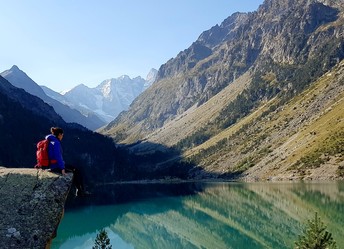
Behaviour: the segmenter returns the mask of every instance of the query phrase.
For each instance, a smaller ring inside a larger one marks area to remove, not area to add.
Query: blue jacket
[[[58,169],[62,170],[65,168],[65,164],[62,155],[62,147],[59,139],[55,136],[51,134],[44,137],[49,141],[48,152],[49,160],[54,160],[58,161],[55,163],[51,163],[50,166],[51,169]]]

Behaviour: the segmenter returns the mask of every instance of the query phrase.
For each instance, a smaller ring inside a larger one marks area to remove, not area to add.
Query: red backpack
[[[37,149],[36,153],[37,163],[35,166],[35,168],[48,167],[51,163],[55,163],[58,161],[54,160],[49,160],[48,151],[49,144],[49,140],[45,139],[40,141],[39,141],[37,145]]]

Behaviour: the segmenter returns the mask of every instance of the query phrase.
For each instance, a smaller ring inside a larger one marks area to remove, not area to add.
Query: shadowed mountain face
[[[186,178],[190,166],[171,169],[169,165],[163,168],[152,168],[151,165],[161,160],[165,160],[170,156],[179,156],[177,151],[165,153],[157,153],[150,157],[129,155],[127,149],[116,146],[111,138],[102,135],[91,131],[77,124],[66,123],[54,110],[54,109],[39,98],[28,93],[22,89],[16,88],[0,75],[0,129],[2,132],[2,136],[0,140],[0,166],[19,168],[33,168],[36,163],[36,147],[37,143],[50,133],[50,127],[57,126],[63,128],[65,136],[62,141],[63,153],[63,157],[66,163],[72,165],[80,170],[85,181],[88,186],[99,183],[121,180],[156,179],[156,178],[175,177]]]
[[[36,163],[36,145],[38,141],[44,139],[45,136],[50,133],[50,127],[55,126],[59,126],[63,128],[67,138],[62,141],[67,147],[64,151],[66,161],[76,162],[80,159],[80,164],[86,160],[81,157],[94,158],[101,149],[93,151],[91,147],[87,148],[87,145],[78,147],[77,142],[90,140],[85,143],[99,142],[103,141],[103,147],[104,151],[113,152],[114,145],[106,138],[98,134],[93,133],[80,125],[67,123],[55,112],[53,108],[44,102],[39,98],[28,93],[22,89],[17,88],[10,84],[7,80],[0,76],[0,93],[1,97],[0,104],[0,125],[3,135],[0,144],[0,165],[8,167],[33,167]]]
[[[112,181],[121,177],[125,176],[121,169],[128,170],[126,166],[132,163],[129,157],[126,156],[126,151],[117,149],[111,139],[99,134],[90,131],[82,126],[75,124],[68,124],[55,112],[53,108],[37,97],[29,94],[24,90],[17,88],[10,84],[7,80],[0,76],[0,130],[3,132],[0,140],[0,166],[19,168],[33,168],[36,163],[36,148],[37,142],[41,140],[50,133],[50,127],[55,126],[63,127],[65,135],[62,142],[64,159],[67,164],[70,164],[80,169],[88,186],[96,182]]]
[[[321,157],[312,153],[324,145],[317,143],[311,145],[312,152],[308,148],[306,144],[300,144],[295,152],[288,154],[291,136],[305,129],[323,129],[316,132],[319,141],[335,135],[341,128],[340,122],[328,129],[314,122],[329,110],[334,119],[342,120],[339,110],[342,105],[342,86],[340,78],[343,71],[344,45],[344,24],[343,11],[344,1],[308,0],[266,0],[257,11],[250,13],[236,13],[226,19],[221,25],[217,25],[206,31],[187,49],[183,51],[160,67],[157,80],[153,86],[136,98],[128,111],[122,114],[101,131],[122,143],[128,144],[143,141],[132,148],[141,153],[154,151],[150,144],[154,143],[184,151],[184,158],[212,172],[242,172],[255,165],[271,162],[271,169],[278,162],[285,160],[284,177],[288,166],[298,171],[290,174],[303,175],[303,162],[309,160],[301,157],[310,152],[309,158]],[[317,106],[306,114],[301,113],[309,106]],[[268,169],[257,178],[269,177]],[[341,156],[335,165],[340,168],[343,161]],[[276,119],[279,121],[271,127],[269,122]],[[325,100],[328,93],[333,101]],[[295,158],[285,161],[286,155]],[[289,115],[283,122],[281,115]],[[307,104],[299,100],[305,97]],[[291,108],[295,111],[283,113]],[[305,137],[301,133],[299,142]],[[337,169],[331,169],[332,175]],[[314,96],[307,95],[310,91]]]

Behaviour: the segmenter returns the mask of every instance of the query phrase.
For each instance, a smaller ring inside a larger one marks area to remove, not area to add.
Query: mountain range
[[[175,156],[158,163],[159,167],[166,167],[175,163],[198,165],[201,169],[190,173],[190,177],[206,177],[210,175],[233,177],[240,177],[246,180],[265,179],[289,179],[344,177],[343,146],[343,95],[344,21],[344,0],[265,0],[258,10],[250,13],[235,13],[221,23],[202,33],[192,45],[164,64],[159,68],[156,83],[135,99],[128,111],[123,113],[101,130],[103,134],[111,136],[119,143],[130,145],[131,152],[149,155],[159,150],[163,153],[175,150],[180,152],[183,156]]]
[[[15,86],[23,89],[29,93],[40,98],[50,105],[53,106],[57,113],[61,115],[66,122],[74,122],[82,125],[92,130],[98,129],[111,121],[123,110],[127,110],[132,101],[143,91],[149,87],[155,81],[157,70],[151,69],[145,80],[140,77],[132,79],[128,76],[124,75],[116,79],[111,79],[103,81],[98,87],[90,88],[82,84],[60,94],[44,86],[40,86],[35,82],[24,72],[14,65],[12,68],[1,73],[2,76]]]
[[[114,78],[102,81],[97,87],[91,88],[81,84],[65,92],[61,95],[49,91],[44,87],[46,94],[63,102],[72,107],[77,109],[83,113],[86,111],[94,113],[107,123],[115,119],[118,114],[123,111],[128,109],[129,106],[135,98],[150,86],[154,81],[156,77],[157,71],[156,69],[151,69],[145,81],[142,77],[137,77],[132,79],[128,76],[124,75],[118,78]]]
[[[8,80],[13,86],[24,89],[27,92],[42,99],[46,103],[52,106],[57,113],[67,122],[72,122],[80,124],[91,130],[99,128],[106,123],[100,119],[95,115],[91,113],[86,113],[83,115],[78,111],[52,98],[45,94],[41,87],[35,82],[24,72],[14,65],[12,68],[1,73],[1,76]]]

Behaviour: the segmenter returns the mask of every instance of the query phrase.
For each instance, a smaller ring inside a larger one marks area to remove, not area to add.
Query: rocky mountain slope
[[[46,95],[39,85],[30,78],[27,74],[20,70],[17,66],[13,66],[12,68],[1,73],[1,76],[8,80],[13,86],[24,89],[27,92],[42,99],[43,101],[52,106],[59,115],[67,122],[74,122],[80,124],[89,129],[94,130],[104,125],[106,123],[101,120],[96,116],[91,113],[86,113],[83,115],[78,111],[69,107],[54,99]]]
[[[342,122],[341,102],[342,96],[342,61],[344,57],[344,1],[316,0],[266,0],[257,11],[250,13],[235,13],[223,22],[202,33],[198,39],[188,48],[160,67],[156,83],[136,99],[131,106],[128,112],[122,114],[101,132],[113,136],[117,141],[128,144],[143,141],[130,148],[134,151],[144,153],[152,153],[160,147],[183,151],[183,157],[170,158],[168,162],[160,162],[160,166],[175,162],[187,158],[187,162],[201,166],[202,170],[196,172],[193,176],[204,177],[211,173],[220,176],[248,175],[245,179],[298,178],[308,177],[318,178],[322,175],[329,177],[342,177],[343,151],[337,148],[342,146],[341,134]],[[320,120],[334,120],[329,126],[321,125]]]
[[[257,109],[232,126],[224,130],[204,143],[185,152],[185,157],[197,162],[202,165],[205,172],[217,172],[218,174],[243,173],[240,177],[245,180],[260,180],[313,179],[329,179],[342,178],[344,174],[344,155],[343,151],[344,139],[344,112],[344,61],[343,61],[331,71],[322,76],[307,89],[284,104],[279,103],[277,98],[272,99],[263,104]]]

